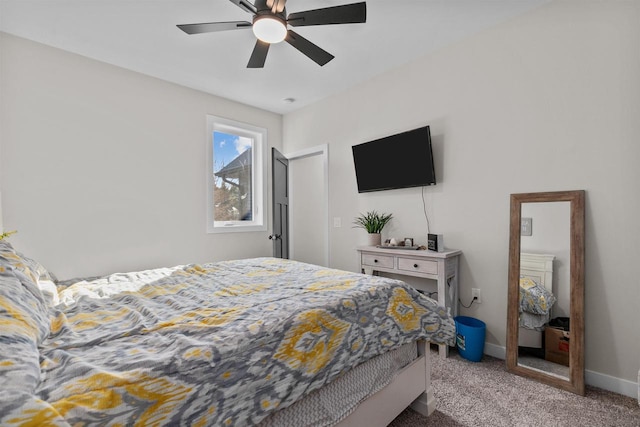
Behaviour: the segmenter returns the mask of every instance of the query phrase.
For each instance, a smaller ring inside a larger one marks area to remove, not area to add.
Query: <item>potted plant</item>
[[[384,227],[392,218],[392,214],[379,214],[375,210],[365,213],[367,214],[360,214],[354,221],[354,228],[364,228],[369,234],[369,246],[377,246],[381,244],[381,232]]]

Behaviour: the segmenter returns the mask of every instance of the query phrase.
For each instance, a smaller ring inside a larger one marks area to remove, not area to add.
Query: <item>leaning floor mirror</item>
[[[506,361],[507,371],[579,394],[584,396],[584,208],[585,192],[575,191],[512,194],[510,200],[510,227],[507,326],[507,348]]]

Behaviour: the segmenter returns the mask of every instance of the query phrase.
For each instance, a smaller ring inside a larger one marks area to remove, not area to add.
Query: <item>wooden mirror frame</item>
[[[581,395],[585,394],[584,373],[584,220],[585,194],[584,190],[571,191],[532,193],[511,194],[510,203],[510,227],[508,293],[506,365],[509,372],[560,388]],[[570,327],[569,378],[566,380],[556,376],[518,364],[519,299],[520,260],[521,244],[521,207],[523,203],[537,203],[540,202],[570,202]]]

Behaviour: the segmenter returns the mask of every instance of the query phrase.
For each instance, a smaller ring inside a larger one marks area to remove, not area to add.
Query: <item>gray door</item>
[[[273,216],[272,234],[268,237],[273,241],[273,257],[289,259],[289,217],[288,194],[288,159],[277,150],[272,147],[272,154]]]

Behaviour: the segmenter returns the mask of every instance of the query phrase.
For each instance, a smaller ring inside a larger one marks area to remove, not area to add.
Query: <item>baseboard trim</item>
[[[588,370],[585,370],[585,383],[592,386],[634,398],[638,398],[638,383],[631,381]]]
[[[633,398],[638,398],[638,383],[589,370],[585,370],[585,382],[586,384]],[[506,357],[506,348],[498,345],[485,342],[484,350],[484,354],[504,360]]]
[[[501,346],[485,342],[484,347],[484,354],[486,354],[493,357],[501,359],[506,359],[506,347]]]

